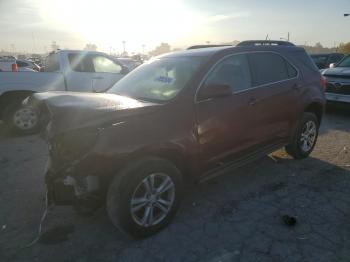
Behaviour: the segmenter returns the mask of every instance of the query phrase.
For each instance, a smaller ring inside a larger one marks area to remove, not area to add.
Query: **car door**
[[[252,74],[252,84],[254,88],[251,99],[251,104],[255,109],[256,115],[255,132],[254,136],[255,140],[260,147],[271,144],[276,144],[285,140],[289,135],[293,125],[297,118],[298,106],[299,102],[298,99],[302,87],[297,71],[285,58],[278,54],[273,52],[257,52],[248,54],[249,62]]]
[[[91,59],[93,64],[94,69],[94,73],[92,77],[92,88],[94,92],[104,92],[123,77],[122,73],[122,66],[115,61],[105,56],[101,55],[91,55]]]
[[[249,105],[251,99],[250,95],[251,87],[251,77],[247,58],[245,54],[239,54],[235,55],[231,55],[225,58],[215,66],[207,75],[200,87],[197,94],[196,109],[197,131],[201,157],[201,163],[204,169],[211,169],[232,161],[239,153],[244,151],[250,147],[255,143],[254,138],[255,115],[254,108]],[[211,84],[220,84],[229,85],[232,90],[232,94],[228,96],[205,99],[201,99],[201,91]]]
[[[92,61],[91,56],[85,53],[68,53],[68,66],[65,71],[65,78],[67,87],[67,91],[80,92],[94,92],[93,87],[92,78],[94,75],[94,67]]]

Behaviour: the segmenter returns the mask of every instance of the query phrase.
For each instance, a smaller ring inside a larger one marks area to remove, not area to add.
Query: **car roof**
[[[109,55],[107,54],[102,52],[96,51],[80,50],[70,50],[64,49],[66,50],[58,50],[55,52],[50,53],[50,54],[54,53],[52,54],[58,53],[56,54],[65,53],[75,53],[79,54],[86,53],[92,54]]]
[[[284,52],[299,50],[300,51],[305,49],[295,46],[289,46],[267,45],[262,45],[260,46],[220,46],[203,48],[191,49],[180,51],[173,52],[165,54],[158,56],[158,58],[186,57],[212,56],[222,52],[231,52],[229,51],[236,52],[243,52],[266,51],[275,51],[283,53]]]

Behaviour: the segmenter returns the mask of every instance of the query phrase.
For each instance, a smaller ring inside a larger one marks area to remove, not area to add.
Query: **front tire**
[[[110,219],[115,226],[122,231],[134,237],[146,237],[155,234],[167,226],[175,215],[180,203],[183,184],[181,175],[178,169],[171,163],[163,159],[155,157],[147,157],[130,165],[114,178],[108,190],[107,197],[107,211]]]
[[[16,102],[14,102],[7,107],[5,111],[5,122],[11,131],[17,134],[24,135],[33,134],[39,131],[40,125],[40,112],[32,106],[23,105],[20,100]]]
[[[309,112],[305,112],[302,117],[302,119],[298,127],[295,135],[294,135],[292,143],[285,147],[287,153],[296,159],[302,159],[308,157],[313,150],[318,138],[319,124],[318,120],[315,114]]]

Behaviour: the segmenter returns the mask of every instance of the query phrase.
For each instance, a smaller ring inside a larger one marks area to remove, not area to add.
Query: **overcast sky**
[[[122,41],[126,41],[126,50],[132,52],[140,52],[145,44],[145,50],[149,51],[162,42],[167,42],[173,47],[183,47],[194,44],[202,44],[208,41],[215,43],[249,39],[264,39],[268,33],[271,39],[286,38],[289,31],[292,42],[299,44],[321,42],[324,46],[329,46],[350,41],[350,17],[343,17],[343,13],[350,13],[350,0],[251,0],[115,0],[62,0],[58,1],[50,0],[0,0],[0,49],[34,52],[50,51],[51,42],[56,41],[61,48],[82,49],[86,43],[93,43],[97,45],[99,50],[109,52],[110,48],[118,52],[122,51]]]

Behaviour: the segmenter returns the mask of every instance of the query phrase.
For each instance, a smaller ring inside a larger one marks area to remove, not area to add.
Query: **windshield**
[[[342,61],[341,59],[341,62],[335,67],[350,67],[350,56],[345,57]]]
[[[204,57],[176,57],[174,58],[161,58],[152,60],[149,62],[142,65],[126,76],[109,89],[107,92],[111,93],[148,101],[166,101],[175,97],[185,86],[203,62]]]

